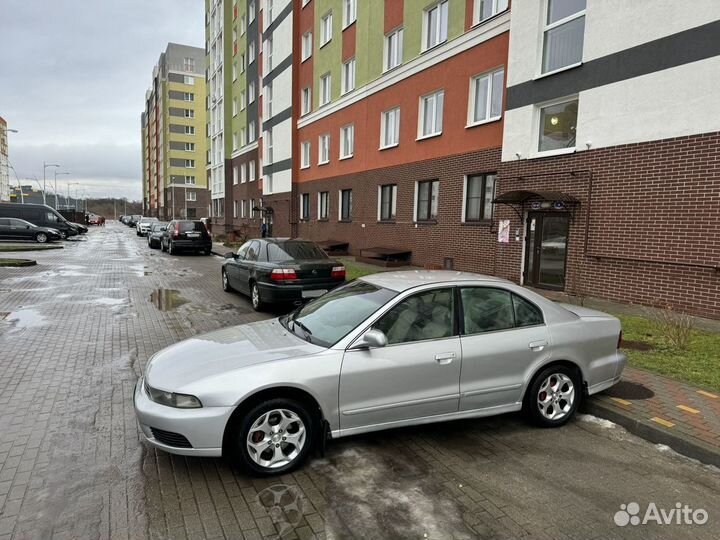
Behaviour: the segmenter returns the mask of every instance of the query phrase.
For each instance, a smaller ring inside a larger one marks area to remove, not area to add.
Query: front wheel
[[[35,237],[36,242],[42,244],[47,242],[48,240],[47,234],[40,232]]]
[[[549,366],[537,374],[529,388],[524,405],[524,410],[532,422],[541,427],[558,427],[565,424],[571,419],[578,407],[581,399],[580,375],[576,370],[566,366]]]
[[[223,290],[226,292],[230,292],[233,290],[229,282],[229,278],[228,277],[225,269],[223,269],[222,272],[222,282]]]
[[[284,474],[302,464],[306,459],[311,449],[314,438],[315,423],[312,415],[301,402],[289,399],[278,398],[260,403],[247,412],[238,423],[239,428],[234,439],[234,448],[242,466],[258,475],[275,475]]]
[[[67,233],[64,231],[58,231],[60,232],[60,236],[62,240],[66,240],[68,237]]]

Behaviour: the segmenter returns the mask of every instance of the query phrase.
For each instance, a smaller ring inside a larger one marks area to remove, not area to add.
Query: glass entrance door
[[[526,251],[524,275],[524,281],[526,285],[548,289],[563,290],[565,286],[566,256],[569,227],[569,218],[567,214],[553,213],[531,212],[528,216],[526,240]]]

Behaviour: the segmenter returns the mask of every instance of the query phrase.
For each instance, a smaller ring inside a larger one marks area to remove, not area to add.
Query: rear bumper
[[[181,240],[171,240],[169,241],[173,244],[173,248],[180,249],[206,250],[210,250],[212,246],[212,242],[208,240],[208,241]]]
[[[327,292],[344,283],[344,281],[331,280],[333,281],[322,282],[305,285],[280,285],[272,283],[258,283],[262,300],[269,303],[277,303],[307,301],[313,297],[304,297],[302,292]]]

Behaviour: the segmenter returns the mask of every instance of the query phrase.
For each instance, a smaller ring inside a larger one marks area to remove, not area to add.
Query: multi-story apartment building
[[[154,68],[152,85],[146,93],[145,109],[141,116],[143,173],[143,214],[165,219],[205,217],[209,216],[210,204],[206,170],[207,157],[206,144],[206,113],[205,51],[201,48],[170,43]]]
[[[8,129],[6,121],[0,116],[0,201],[8,201],[10,196],[8,145]]]

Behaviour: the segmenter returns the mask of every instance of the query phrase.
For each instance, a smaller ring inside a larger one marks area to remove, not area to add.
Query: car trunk
[[[176,224],[176,234],[174,234],[174,238],[178,240],[200,241],[209,239],[209,234],[203,224],[199,222],[195,223],[183,223],[181,222]]]

